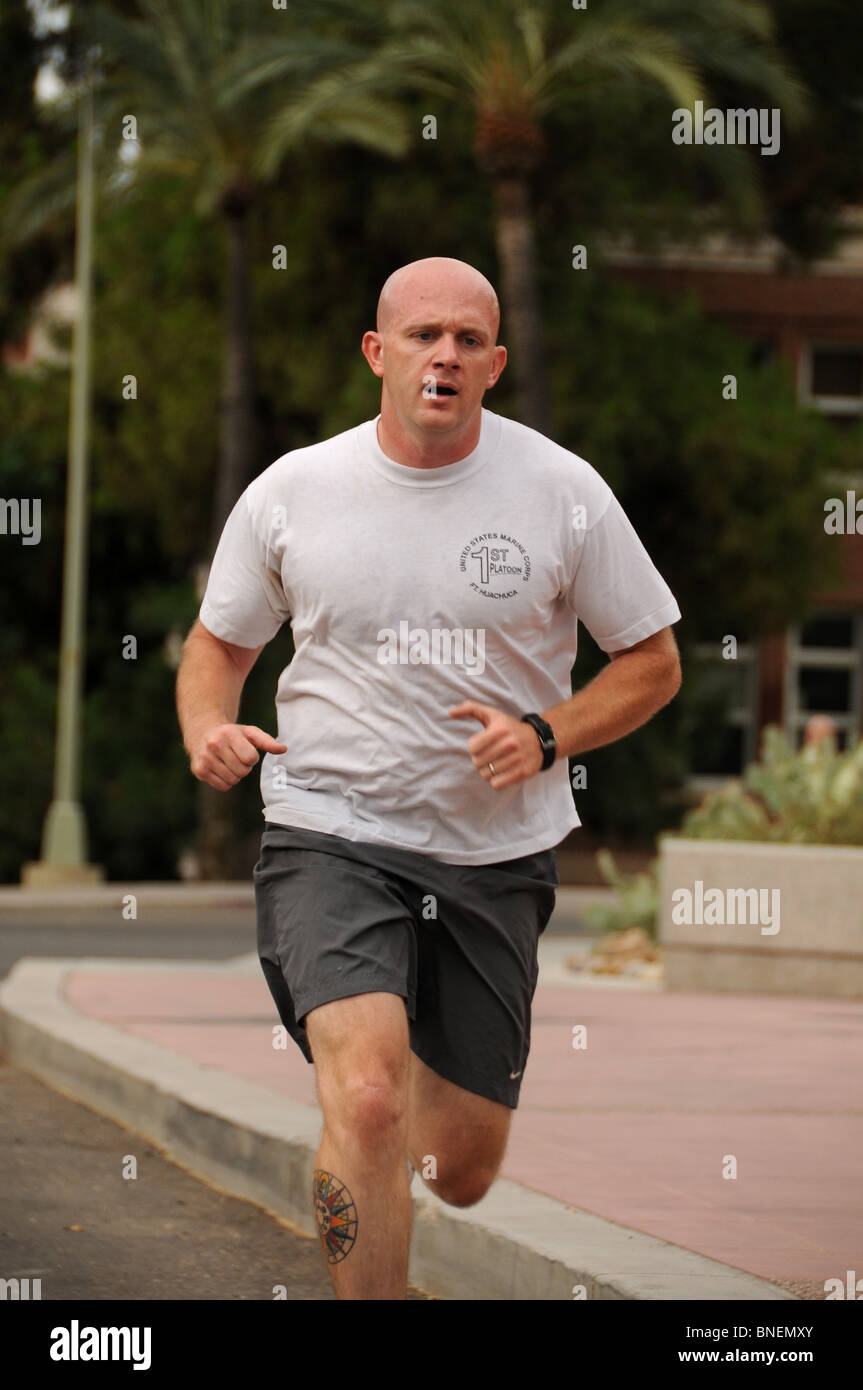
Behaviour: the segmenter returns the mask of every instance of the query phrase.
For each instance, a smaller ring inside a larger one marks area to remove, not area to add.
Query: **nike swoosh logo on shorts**
[[[509,1079],[514,1080],[521,1076],[522,1072],[518,1070],[517,1072],[513,1072],[509,1074]]]

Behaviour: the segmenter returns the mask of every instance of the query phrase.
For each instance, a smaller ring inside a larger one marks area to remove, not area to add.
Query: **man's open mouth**
[[[433,389],[428,393],[431,395],[440,395],[453,396],[458,394],[457,390],[452,386],[445,384],[437,383]]]

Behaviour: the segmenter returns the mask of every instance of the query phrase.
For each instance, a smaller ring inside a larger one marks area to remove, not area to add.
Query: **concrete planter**
[[[693,840],[666,835],[660,842],[660,889],[659,934],[665,968],[666,988],[677,990],[739,991],[863,998],[863,848]]]

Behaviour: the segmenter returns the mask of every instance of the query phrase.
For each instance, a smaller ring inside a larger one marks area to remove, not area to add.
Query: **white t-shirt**
[[[579,618],[606,653],[625,649],[681,618],[679,607],[608,485],[589,463],[524,425],[483,410],[479,444],[466,458],[431,470],[404,466],[383,455],[373,419],[319,444],[285,453],[249,484],[230,514],[217,547],[199,617],[211,634],[233,644],[253,648],[271,640],[284,622],[292,621],[295,654],[279,678],[276,699],[278,738],[289,751],[262,758],[261,783],[265,820],[419,852],[453,864],[483,864],[552,848],[578,825],[565,757],[519,786],[494,791],[472,765],[466,742],[483,727],[478,721],[449,718],[447,709],[471,698],[514,716],[545,711],[570,697]]]

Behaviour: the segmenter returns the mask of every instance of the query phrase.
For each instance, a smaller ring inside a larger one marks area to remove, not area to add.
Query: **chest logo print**
[[[474,536],[462,549],[459,559],[459,570],[469,578],[471,590],[491,598],[511,598],[517,595],[522,584],[530,579],[531,561],[523,545],[511,535],[492,531]]]

